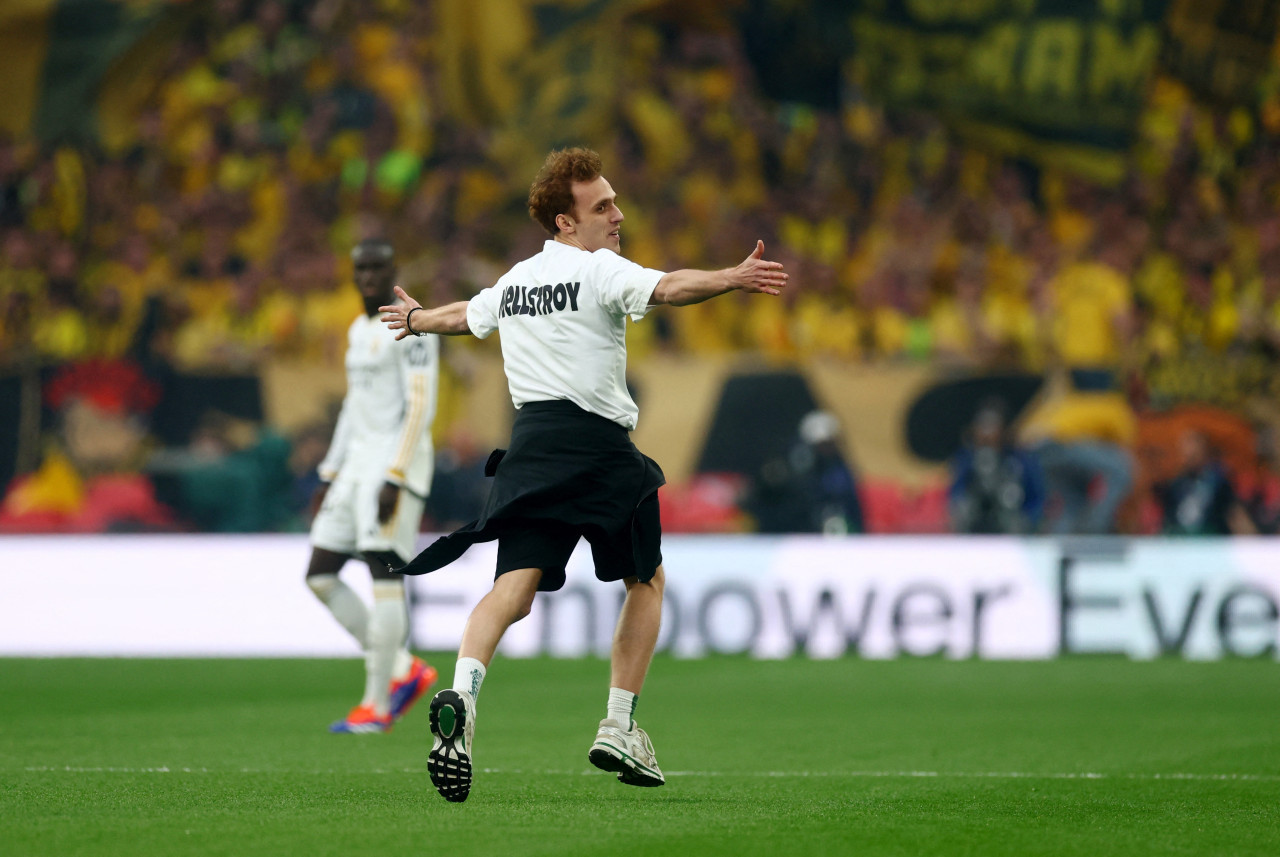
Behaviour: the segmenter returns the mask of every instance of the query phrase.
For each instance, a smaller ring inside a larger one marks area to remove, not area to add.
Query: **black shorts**
[[[543,574],[538,587],[539,591],[556,591],[563,587],[566,579],[565,567],[578,542],[585,534],[570,525],[556,521],[520,521],[507,524],[500,529],[495,579],[506,572],[527,568],[543,569]],[[591,548],[596,577],[603,581],[615,581],[638,576],[632,553],[619,551],[612,542],[592,539],[587,535]],[[636,509],[635,522],[638,537],[646,541],[660,542],[660,508],[658,494],[654,492],[644,499]],[[646,579],[652,575],[653,569],[644,569]],[[655,566],[662,563],[659,552]]]
[[[474,543],[499,540],[497,574],[521,568],[539,568],[544,573],[538,589],[551,592],[565,584],[565,564],[580,537],[590,542],[598,578],[605,581],[632,578],[649,581],[661,561],[661,535],[658,490],[665,481],[659,466],[636,449],[625,427],[564,400],[529,402],[519,409],[513,426],[510,448],[491,455],[485,472],[495,478],[480,518],[437,540],[401,570],[405,574],[429,573],[454,561]]]

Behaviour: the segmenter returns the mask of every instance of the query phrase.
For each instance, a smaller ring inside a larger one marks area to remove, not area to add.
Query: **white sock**
[[[485,667],[479,660],[472,658],[458,658],[456,665],[452,689],[456,691],[465,691],[471,694],[473,699],[478,698],[479,690],[487,672]]]
[[[392,676],[393,679],[398,680],[404,679],[410,671],[413,665],[413,656],[404,643],[395,654]],[[405,643],[407,644],[407,634]]]
[[[612,686],[609,691],[607,710],[607,717],[615,720],[622,725],[628,732],[634,728],[634,722],[632,718],[638,699],[637,695],[623,689]]]
[[[363,650],[367,648],[369,608],[353,590],[335,574],[309,575],[306,580],[308,586],[330,611],[338,622],[352,635]]]
[[[366,656],[366,686],[363,704],[372,705],[377,715],[384,716],[389,712],[389,686],[396,664],[398,654],[403,650],[407,631],[407,617],[403,580],[375,580],[373,584],[374,604],[370,618]]]

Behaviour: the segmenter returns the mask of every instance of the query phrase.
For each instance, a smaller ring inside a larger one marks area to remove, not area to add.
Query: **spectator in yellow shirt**
[[[1101,258],[1086,256],[1064,266],[1048,284],[1046,305],[1048,329],[1053,349],[1062,364],[1071,370],[1075,386],[1079,389],[1104,390],[1114,387],[1116,373],[1121,367],[1131,324],[1132,289],[1126,273]]]

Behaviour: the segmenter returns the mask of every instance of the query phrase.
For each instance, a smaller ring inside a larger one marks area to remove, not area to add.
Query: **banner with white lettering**
[[[1073,541],[987,537],[685,537],[664,540],[667,587],[659,649],[684,658],[731,652],[763,658],[940,656],[950,658],[1029,659],[1091,653],[1212,660],[1227,656],[1276,657],[1280,634],[1280,539],[1112,539]],[[310,546],[304,536],[0,537],[0,656],[354,656],[355,646],[302,581]],[[595,581],[588,551],[580,547],[571,560],[564,590],[538,595],[531,616],[511,628],[500,648],[505,656],[606,656],[624,589]],[[455,650],[469,611],[491,585],[496,548],[479,544],[451,567],[408,580],[415,649]],[[365,598],[370,594],[367,571],[354,561],[342,573]]]

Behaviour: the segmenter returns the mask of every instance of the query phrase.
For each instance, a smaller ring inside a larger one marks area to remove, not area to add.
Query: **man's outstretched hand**
[[[390,329],[398,331],[396,337],[397,341],[415,333],[408,327],[408,315],[414,309],[421,309],[421,304],[409,296],[399,285],[393,287],[394,294],[400,299],[401,303],[378,307],[380,312],[384,314],[381,319]]]
[[[732,278],[737,288],[745,292],[779,295],[787,285],[788,275],[784,273],[782,264],[764,259],[764,242],[758,239],[755,249],[742,263],[733,270]]]

